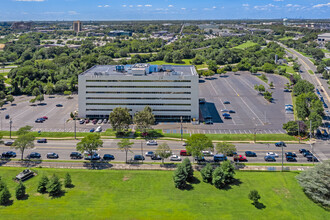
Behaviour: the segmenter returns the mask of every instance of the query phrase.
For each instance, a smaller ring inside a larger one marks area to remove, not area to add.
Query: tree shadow
[[[30,195],[26,194],[21,198],[17,200],[26,200],[30,197],[28,196]]]
[[[225,185],[222,189],[227,190],[233,189],[232,188],[232,186],[238,186],[242,184],[241,180],[239,179],[235,179],[230,183]]]
[[[65,190],[61,190],[61,192],[59,192],[59,194],[53,196],[49,196],[53,199],[60,198],[64,196],[65,196],[66,192]]]
[[[186,191],[190,191],[194,189],[194,188],[191,184],[187,184],[185,188],[179,190],[185,191],[184,190]]]
[[[10,201],[2,206],[9,206],[13,205],[13,200],[8,200]]]
[[[189,181],[187,181],[191,184],[199,184],[200,182],[200,180],[198,178],[194,177]]]
[[[205,83],[205,80],[199,80],[199,83]]]
[[[109,163],[101,162],[103,163],[95,162],[84,162],[83,165],[85,167],[88,169],[97,170],[108,169],[112,167],[113,165]]]
[[[267,207],[262,203],[258,202],[253,205],[258,209],[264,209]],[[253,203],[252,202],[252,204],[253,204]]]
[[[71,184],[67,186],[64,188],[68,188],[71,189],[75,187],[75,185],[73,184]]]

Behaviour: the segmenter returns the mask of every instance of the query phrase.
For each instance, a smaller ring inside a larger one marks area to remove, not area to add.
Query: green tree
[[[129,139],[122,139],[121,141],[117,143],[118,149],[123,150],[121,151],[125,151],[126,158],[125,160],[127,164],[127,158],[128,150],[129,152],[131,148],[134,143],[129,141]]]
[[[322,125],[322,116],[320,115],[316,112],[311,112],[308,118],[311,122],[312,120],[312,128],[313,132],[315,130]]]
[[[274,65],[269,63],[264,63],[263,67],[262,65],[262,70],[267,73],[273,73],[275,69]]]
[[[182,165],[185,170],[187,174],[187,181],[189,182],[193,181],[194,177],[193,174],[194,176],[194,171],[191,163],[189,159],[190,158],[185,158],[182,163]]]
[[[3,182],[2,186],[3,184],[3,187],[1,191],[0,192],[0,205],[5,205],[9,203],[10,201],[11,195],[6,185]]]
[[[103,147],[103,142],[98,134],[89,134],[80,141],[76,146],[76,150],[82,153],[86,152],[85,151],[92,157],[97,150],[102,147]],[[92,159],[91,161],[93,161]]]
[[[180,189],[184,189],[186,186],[187,173],[182,164],[180,164],[176,167],[178,168],[174,171],[173,178],[174,184],[176,188]]]
[[[127,130],[129,127],[130,122],[131,124],[131,117],[127,108],[116,107],[110,114],[109,116],[109,120],[112,127],[117,133],[123,132],[123,130]]]
[[[12,147],[15,149],[20,151],[21,153],[21,160],[23,160],[24,151],[27,149],[33,148],[34,147],[34,143],[35,137],[30,133],[26,133],[28,134],[19,135],[15,141]]]
[[[142,133],[147,132],[147,130],[151,128],[151,125],[154,125],[155,121],[155,118],[152,112],[152,109],[148,106],[146,106],[143,111],[138,111],[140,112],[135,113],[133,120],[136,125],[136,128],[140,130]]]
[[[0,111],[5,103],[5,101],[4,100],[0,100]]]
[[[31,133],[32,126],[26,125],[28,126],[26,126],[19,128],[19,130],[15,133],[18,135],[24,135],[29,133],[30,131]]]
[[[24,184],[20,181],[18,186],[16,188],[16,194],[15,194],[17,199],[19,200],[24,198],[26,193],[26,188]]]
[[[50,95],[54,92],[54,84],[50,82],[48,82],[45,86],[44,88],[45,94]]]
[[[274,86],[273,82],[271,81],[269,85],[271,89],[272,88],[274,87]]]
[[[222,167],[218,167],[213,171],[212,182],[215,187],[219,189],[224,187],[225,185],[225,179],[223,171],[221,168]]]
[[[208,63],[207,61],[208,69],[216,73],[218,68],[218,67],[215,61],[214,60],[209,60]]]
[[[6,95],[4,91],[0,91],[0,99],[5,99]]]
[[[272,97],[272,92],[266,91],[266,93],[265,91],[263,95],[264,97],[267,101],[272,102],[273,98]]]
[[[206,135],[202,134],[192,134],[187,140],[186,144],[187,142],[186,148],[188,153],[192,154],[192,156],[202,156],[201,150],[213,149],[213,145],[211,141]]]
[[[47,192],[47,188],[49,181],[49,180],[46,175],[43,175],[40,179],[38,183],[37,192],[41,193],[45,193]]]
[[[261,197],[258,192],[257,190],[251,190],[248,196],[248,197],[253,203],[253,205],[257,205],[259,200]]]
[[[235,173],[233,163],[232,165],[231,161],[228,160],[223,162],[222,163],[220,167],[222,171],[224,176],[224,180],[225,184],[228,184],[233,182]]]
[[[49,194],[49,196],[54,197],[52,198],[59,196],[62,192],[62,184],[61,184],[59,179],[57,175],[54,174],[49,181],[48,185],[47,186],[47,190]]]
[[[225,155],[225,156],[230,155],[232,155],[235,151],[236,153],[236,148],[234,144],[231,144],[227,142],[219,142],[217,143],[215,148],[218,153],[221,153]]]
[[[7,95],[6,97],[6,101],[10,102],[10,103],[14,102],[15,99],[14,98],[12,95]]]
[[[314,202],[321,204],[325,207],[330,208],[330,180],[329,176],[330,170],[330,160],[328,160],[321,163],[314,167],[302,172],[296,177],[299,183],[303,189],[306,195],[311,198]]]
[[[160,156],[162,158],[162,162],[164,165],[164,159],[166,159],[172,155],[172,151],[166,142],[161,144],[157,147],[156,152],[156,154]]]
[[[211,164],[209,163],[204,167],[203,167],[201,171],[200,170],[202,178],[204,182],[208,183],[212,183],[213,168]]]
[[[39,101],[39,97],[40,99],[42,94],[39,89],[40,88],[35,87],[32,92],[32,95],[36,97],[35,98],[30,100],[31,103],[34,103],[35,101]]]
[[[298,63],[294,62],[293,65],[293,70],[296,72],[298,72],[300,68],[300,65]]]
[[[68,188],[72,187],[72,182],[71,175],[68,173],[66,173],[64,181],[64,185],[67,189]]]
[[[293,90],[294,95],[296,95],[297,96],[303,94],[301,93],[306,93],[313,92],[314,90],[314,85],[306,80],[300,80],[294,85]]]

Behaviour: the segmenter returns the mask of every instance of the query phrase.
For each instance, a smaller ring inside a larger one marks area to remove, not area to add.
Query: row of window
[[[123,97],[87,97],[86,99],[94,100],[103,99],[107,100],[108,99],[119,99],[119,100],[123,99],[132,100],[138,99],[155,100],[191,100],[191,98],[169,98],[153,97],[131,97],[127,98]]]
[[[109,91],[86,91],[86,93],[95,94],[191,94],[191,92],[134,92],[136,91],[132,92],[125,92]]]
[[[91,86],[86,86],[86,88],[191,88],[191,86],[108,86],[110,85],[106,86],[93,85]]]
[[[158,106],[168,105],[173,106],[189,106],[192,104],[187,104],[177,103],[179,104],[173,103],[165,103],[167,104],[163,103],[86,103],[86,105],[117,105],[115,106],[119,105],[123,105],[125,106],[130,105],[134,105],[153,106],[157,105]]]
[[[86,80],[86,82],[192,82],[189,80]]]
[[[173,112],[189,112],[192,110],[186,110],[170,109],[154,109],[151,111],[156,112],[164,112],[168,111]],[[86,109],[87,113],[89,111],[113,111],[113,109]],[[132,109],[128,109],[128,111],[132,111]]]

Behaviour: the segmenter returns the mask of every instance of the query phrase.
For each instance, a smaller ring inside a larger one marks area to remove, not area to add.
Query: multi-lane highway
[[[25,150],[24,157],[25,157],[32,152],[36,152],[41,153],[42,159],[46,159],[46,153],[54,152],[58,154],[60,160],[71,160],[69,156],[71,152],[76,151],[76,145],[79,140],[60,140],[62,141],[49,140],[48,143],[35,143],[35,147],[32,149]],[[275,144],[236,144],[237,153],[243,155],[245,151],[254,151],[258,156],[254,158],[248,158],[248,162],[265,162],[264,157],[267,152],[274,152],[278,154],[277,162],[281,162],[281,148],[275,147]],[[113,154],[115,157],[115,161],[121,162],[125,161],[125,152],[119,150],[117,146],[119,139],[105,139],[102,147],[98,152],[101,157],[105,154]],[[148,151],[155,151],[158,146],[147,146],[145,141],[133,140],[134,144],[128,154],[128,159],[133,158],[135,154],[144,154]],[[287,148],[284,148],[284,152],[295,152],[297,155],[297,163],[307,163],[307,160],[299,153],[299,149],[304,148],[310,150],[310,145],[304,144],[287,144]],[[320,143],[314,144],[313,150],[318,158],[322,161],[330,158],[330,150],[327,146],[327,143]],[[169,141],[159,140],[158,144],[166,142],[170,147],[173,153],[179,155],[180,150],[186,149],[181,142],[175,141]],[[0,145],[0,153],[11,150],[17,152],[17,158],[21,157],[20,153],[7,146]],[[151,161],[150,157],[146,157],[146,161]],[[167,158],[165,161],[169,161]],[[211,158],[206,158],[207,159],[213,159]]]

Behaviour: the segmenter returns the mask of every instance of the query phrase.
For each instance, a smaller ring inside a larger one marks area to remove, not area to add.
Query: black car
[[[36,118],[35,123],[43,123],[43,120],[39,119],[37,119]]]
[[[2,153],[2,157],[7,158],[9,158],[16,157],[16,153],[12,151],[7,151],[9,152],[4,152]]]
[[[274,161],[275,162],[276,161],[275,157],[271,156],[266,156],[265,155],[264,160],[268,162],[270,161]]]
[[[47,139],[40,139],[36,141],[38,142],[36,143],[47,143]]]
[[[251,151],[246,151],[245,154],[246,157],[257,157],[256,153]]]
[[[72,159],[82,159],[82,154],[78,152],[71,152],[70,157]]]
[[[286,159],[288,162],[297,162],[296,158],[291,156],[287,156]]]
[[[9,119],[11,117],[8,115],[9,114],[5,115],[5,119]]]
[[[151,160],[161,160],[162,158],[158,155],[155,154],[151,156]]]
[[[230,102],[229,101],[225,101],[222,103],[226,104],[230,104]]]
[[[299,149],[299,153],[301,153],[301,154],[307,151],[306,149]]]
[[[275,146],[278,147],[283,147],[281,146],[286,147],[286,144],[283,142],[279,142],[275,143]]]
[[[58,159],[59,158],[58,154],[54,153],[47,153],[47,158],[52,159]]]
[[[287,157],[291,156],[292,157],[297,157],[295,153],[290,152],[286,152],[285,155]]]
[[[302,155],[305,157],[314,155],[309,151],[305,151],[307,152],[303,152]]]
[[[135,155],[134,158],[134,160],[145,160],[144,156],[142,155]]]
[[[225,116],[224,119],[233,119],[229,116]]]
[[[61,104],[56,104],[56,107],[63,107],[63,105]]]
[[[108,154],[104,154],[103,159],[104,160],[114,160],[115,159],[114,155]]]
[[[229,113],[237,113],[233,110],[229,110]]]
[[[6,146],[12,146],[14,142],[15,141],[5,141],[4,144]]]
[[[311,155],[308,155],[307,157],[306,155],[307,161],[314,162],[312,161],[317,162],[318,162],[318,160],[315,156]]]
[[[212,120],[209,120],[205,121],[205,124],[213,124],[213,121]]]
[[[36,152],[33,152],[31,153],[26,157],[30,159],[37,158],[37,159],[41,158],[41,155],[40,154]]]

